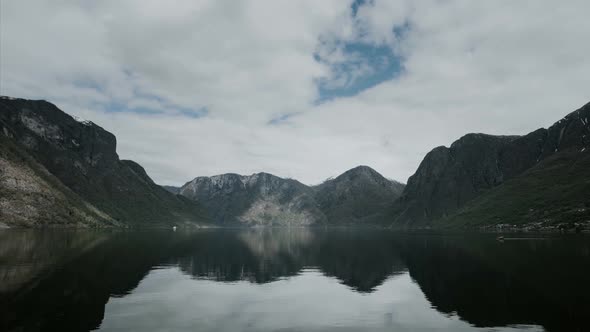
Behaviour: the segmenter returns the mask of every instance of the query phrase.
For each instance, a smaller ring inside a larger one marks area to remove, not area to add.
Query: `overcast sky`
[[[466,133],[521,134],[549,125],[590,100],[590,0],[511,0],[483,1],[463,0],[400,1],[290,0],[216,0],[158,1],[152,0],[52,1],[0,0],[0,95],[49,100],[66,112],[97,123],[117,136],[119,157],[138,161],[157,183],[179,185],[195,177],[230,172],[245,174],[263,171],[313,184],[360,164],[369,165],[388,177],[405,182],[431,148],[449,144]]]

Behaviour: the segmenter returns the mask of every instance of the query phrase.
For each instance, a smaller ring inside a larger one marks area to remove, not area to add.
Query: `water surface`
[[[37,231],[7,230],[0,233],[0,331],[130,330],[137,331],[521,331],[587,331],[590,314],[590,242],[587,236],[508,237],[504,242],[498,242],[492,234],[404,234],[380,230],[338,229],[273,229],[136,232],[76,231]]]

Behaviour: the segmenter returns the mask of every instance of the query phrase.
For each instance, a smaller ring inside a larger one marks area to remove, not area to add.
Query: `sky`
[[[521,134],[550,125],[590,100],[590,44],[588,40],[590,3],[586,0],[508,0],[486,1],[460,0],[354,0],[170,0],[166,1],[146,0],[0,0],[0,95],[49,100],[68,113],[94,122],[117,135],[119,157],[138,161],[158,184],[180,185],[195,177],[227,173],[250,174],[263,171],[314,185],[358,165],[369,165],[387,177],[405,183],[429,150],[441,145],[447,146],[466,133]]]

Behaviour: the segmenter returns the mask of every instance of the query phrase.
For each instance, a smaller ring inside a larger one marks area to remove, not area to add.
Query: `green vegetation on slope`
[[[570,224],[590,221],[590,155],[590,151],[581,151],[570,149],[552,155],[524,173],[488,191],[467,204],[455,214],[445,219],[438,220],[434,225],[457,227],[466,227],[503,224],[520,225],[531,223],[536,223],[540,226],[552,225],[562,223]]]

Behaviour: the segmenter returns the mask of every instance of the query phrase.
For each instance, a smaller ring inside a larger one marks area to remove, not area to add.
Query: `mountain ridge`
[[[293,179],[284,179],[268,173],[261,172],[250,175],[241,175],[233,173],[222,174],[209,177],[197,177],[183,185],[180,189],[179,194],[188,198],[198,201],[206,207],[212,219],[220,224],[275,225],[310,225],[324,222],[324,217],[315,205],[310,188]]]
[[[590,168],[590,102],[546,128],[541,128],[524,135],[507,136],[471,133],[462,136],[449,146],[439,146],[429,152],[406,184],[386,178],[367,165],[359,165],[318,185],[308,186],[294,179],[279,177],[265,172],[243,175],[232,173],[197,177],[180,187],[156,185],[139,163],[118,158],[116,136],[90,121],[82,121],[69,115],[47,101],[0,97],[0,226],[38,227],[49,226],[104,227],[158,227],[175,225],[260,226],[359,225],[388,225],[394,227],[479,227],[509,223],[545,225],[590,223]]]
[[[4,142],[3,147],[15,146],[24,159],[38,163],[42,168],[33,168],[34,173],[43,178],[42,172],[46,171],[51,175],[56,187],[64,186],[77,196],[74,200],[90,204],[109,218],[95,218],[93,225],[98,226],[118,225],[124,227],[159,227],[177,224],[195,225],[204,220],[199,205],[179,196],[172,195],[159,186],[155,184],[140,165],[132,161],[120,159],[116,151],[116,136],[90,121],[81,121],[69,115],[47,101],[41,100],[30,100],[2,97],[0,101],[0,124]],[[27,223],[19,222],[20,226],[29,224],[47,226],[56,226],[56,220],[42,217],[46,214],[51,215],[51,206],[43,205],[44,213],[30,217],[34,219]],[[73,213],[67,223],[71,225],[85,225],[81,222],[77,223]],[[46,193],[45,198],[55,199],[57,192]],[[15,222],[5,215],[2,222],[8,224]],[[27,209],[33,210],[37,207],[42,207],[41,203],[35,203]],[[22,169],[26,169],[27,163],[16,160]],[[26,198],[26,189],[20,186],[21,195]],[[2,176],[5,180],[9,176],[3,172]]]
[[[404,184],[387,179],[370,167],[361,165],[347,171],[335,178],[314,186],[308,186],[294,179],[287,179],[263,172],[246,175],[231,173],[197,177],[183,185],[180,189],[179,194],[199,202],[208,208],[211,213],[210,217],[217,222],[223,224],[243,224],[286,225],[357,224],[363,223],[376,224],[385,206],[399,196]],[[350,195],[354,198],[364,196],[364,200],[355,202],[356,206],[347,206],[352,202],[350,198],[346,201],[336,202],[337,199],[344,199],[344,195]],[[374,203],[366,200],[378,198]],[[371,211],[378,206],[379,211]],[[340,183],[345,181],[344,188]],[[281,219],[290,220],[284,223]]]
[[[554,158],[575,159],[576,153],[583,153],[590,145],[590,102],[570,113],[546,129],[541,128],[522,136],[498,136],[482,134],[466,134],[448,147],[437,147],[427,154],[416,171],[409,179],[403,194],[393,205],[390,215],[394,221],[391,225],[406,227],[445,225],[445,219],[450,224],[458,224],[456,215],[460,210],[464,217],[469,209],[472,217],[482,217],[483,213],[476,213],[476,206],[464,207],[481,196],[492,195],[496,188],[512,180],[526,182],[531,170],[537,167],[543,168],[546,160],[556,155],[563,154]],[[551,174],[545,174],[542,182],[542,187],[537,189],[555,197],[551,204],[567,204],[557,199],[558,195],[550,192],[558,190]],[[517,199],[520,194],[516,186],[510,190],[502,189],[506,195]],[[511,219],[505,215],[495,218],[494,224]],[[568,162],[562,160],[560,174],[566,171]],[[494,216],[494,211],[502,211],[502,206],[497,206],[496,210],[488,209],[488,213]],[[529,200],[518,199],[525,206],[534,204]],[[575,186],[574,180],[569,182],[570,186]],[[590,192],[588,186],[583,192]],[[534,220],[525,218],[529,223]],[[464,221],[459,224],[470,224]],[[511,207],[512,212],[517,207]]]

